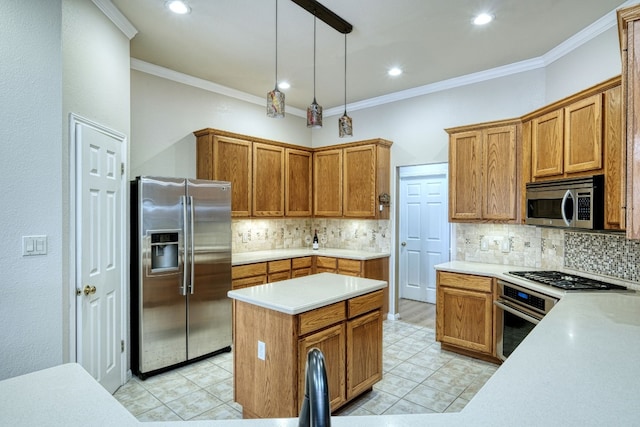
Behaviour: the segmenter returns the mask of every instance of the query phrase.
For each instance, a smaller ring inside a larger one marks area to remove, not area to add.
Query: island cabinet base
[[[295,315],[287,314],[238,300],[234,300],[234,400],[243,406],[243,418],[281,418],[298,417],[304,393],[304,377],[307,354],[311,348],[319,348],[324,355],[332,412],[343,406],[349,401],[370,390],[374,384],[382,378],[382,320],[383,290],[378,290],[366,294]]]

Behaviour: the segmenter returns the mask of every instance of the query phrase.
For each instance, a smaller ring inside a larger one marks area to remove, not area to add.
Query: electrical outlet
[[[242,233],[242,242],[244,243],[248,243],[250,239],[250,232],[248,231]]]
[[[266,358],[266,346],[264,342],[260,341],[258,341],[258,346],[257,355],[258,359],[263,360],[267,359]]]
[[[488,251],[489,247],[488,249],[489,244],[488,243],[488,239],[486,238],[482,238],[480,243],[480,247],[481,251]]]
[[[510,240],[508,237],[504,237],[501,243],[501,251],[504,253],[509,253],[510,251]]]

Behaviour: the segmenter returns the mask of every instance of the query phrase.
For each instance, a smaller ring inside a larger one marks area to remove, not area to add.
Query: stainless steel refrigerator
[[[132,371],[142,379],[165,370],[224,351],[230,351],[231,339],[231,300],[226,296],[231,287],[231,183],[196,179],[152,177],[142,176],[131,182],[131,313]]]

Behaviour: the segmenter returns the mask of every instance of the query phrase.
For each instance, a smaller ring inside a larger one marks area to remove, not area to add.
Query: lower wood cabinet
[[[243,406],[243,418],[275,418],[298,417],[304,393],[306,363],[309,349],[319,348],[324,355],[332,412],[369,389],[382,378],[382,309],[384,294],[381,289],[363,295],[295,315],[289,315],[240,301],[235,301],[234,324],[234,399]],[[260,343],[264,346],[266,357],[261,359],[258,351]]]
[[[232,266],[232,289],[238,289],[267,283],[268,276],[267,275],[267,262],[257,263],[236,266]]]
[[[438,271],[437,276],[436,333],[436,340],[441,342],[443,346],[453,350],[457,349],[464,353],[495,357],[494,318],[494,279],[489,277]]]
[[[283,260],[268,261],[268,282],[270,283],[290,279],[291,277],[291,259],[285,259]]]
[[[291,261],[291,274],[292,278],[300,277],[309,275],[313,273],[312,268],[312,257],[310,256],[305,257],[293,258]]]

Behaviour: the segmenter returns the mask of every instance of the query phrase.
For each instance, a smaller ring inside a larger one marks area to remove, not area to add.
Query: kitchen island
[[[322,273],[289,280],[230,291],[228,295],[234,300],[234,400],[243,406],[243,418],[271,418],[296,417],[299,413],[304,392],[304,376],[307,353],[312,348],[319,348],[324,354],[330,394],[331,410],[335,410],[366,391],[382,378],[382,320],[383,290],[388,285],[384,281],[360,278],[330,273]]]

